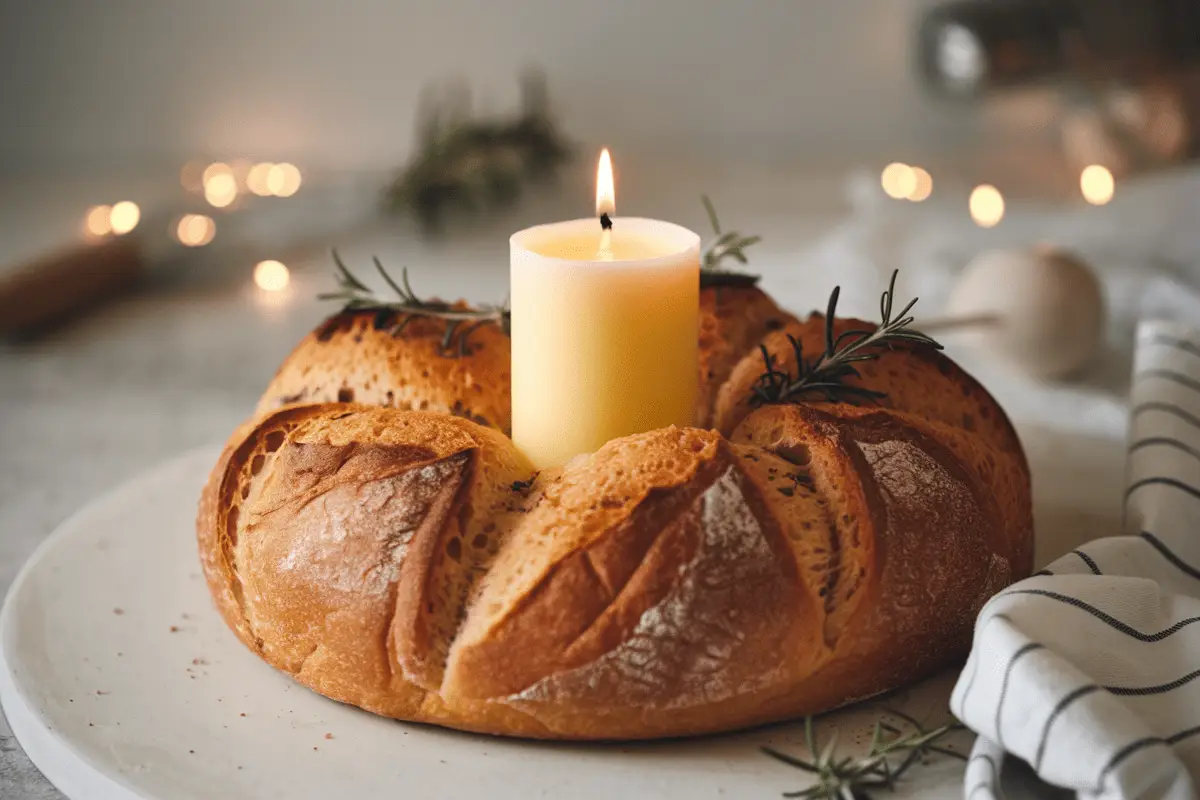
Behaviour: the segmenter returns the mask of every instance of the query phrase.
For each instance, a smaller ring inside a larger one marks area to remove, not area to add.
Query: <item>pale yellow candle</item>
[[[698,370],[697,351],[700,239],[695,233],[671,223],[639,218],[616,218],[608,248],[600,255],[601,227],[596,219],[584,219],[536,227],[515,234],[511,240],[511,297],[513,441],[540,468],[561,465],[576,455],[592,452],[611,439],[673,425],[690,425],[694,410]]]

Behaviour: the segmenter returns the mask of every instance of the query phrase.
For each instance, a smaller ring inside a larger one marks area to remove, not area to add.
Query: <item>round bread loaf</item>
[[[888,394],[868,407],[835,402],[751,407],[749,390],[762,370],[759,342],[789,367],[789,333],[815,353],[823,347],[823,319],[794,320],[755,288],[703,292],[701,393],[694,428],[670,428],[617,439],[559,469],[537,473],[507,438],[508,342],[498,329],[480,338],[462,359],[438,355],[444,329],[437,320],[415,320],[396,338],[369,313],[336,316],[299,345],[271,384],[254,419],[234,433],[203,492],[197,524],[201,558],[217,607],[237,637],[267,662],[323,695],[386,716],[496,734],[567,739],[634,739],[712,733],[831,709],[923,677],[966,652],[975,615],[990,595],[1031,571],[1032,545],[1029,475],[1019,443],[1002,410],[980,386],[940,352],[903,344],[862,365],[859,385]]]

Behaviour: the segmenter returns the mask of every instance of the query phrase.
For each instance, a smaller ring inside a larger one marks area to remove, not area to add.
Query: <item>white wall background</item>
[[[545,67],[562,120],[574,135],[644,152],[688,150],[773,158],[871,149],[880,143],[953,138],[963,125],[922,96],[909,64],[919,0],[342,0],[0,0],[0,170],[106,166],[209,155],[285,158],[335,167],[370,167],[393,164],[408,154],[417,93],[430,81],[461,75],[500,109],[515,100],[517,71],[530,63]]]

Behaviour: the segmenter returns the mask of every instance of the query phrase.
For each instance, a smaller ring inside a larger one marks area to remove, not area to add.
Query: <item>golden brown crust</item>
[[[1014,579],[1014,543],[989,485],[973,465],[957,457],[941,440],[955,433],[906,414],[834,405],[821,409],[794,406],[765,408],[747,419],[738,437],[772,439],[766,449],[803,447],[812,454],[813,478],[818,491],[827,496],[843,495],[838,522],[853,524],[840,539],[838,567],[829,586],[825,637],[835,645],[832,658],[793,693],[798,714],[842,704],[883,691],[921,677],[967,651],[972,621],[984,601]]]
[[[473,331],[467,341],[469,346],[459,355],[457,337],[450,342],[455,357],[448,357],[444,344],[447,329],[445,321],[427,317],[394,315],[365,310],[333,315],[304,339],[284,362],[259,401],[256,411],[261,414],[287,405],[300,403],[353,402],[412,410],[426,410],[452,414],[508,432],[511,428],[511,404],[510,341],[497,325],[486,324]],[[699,338],[700,378],[695,424],[710,428],[718,391],[740,359],[768,332],[796,320],[758,288],[705,289],[700,293]]]
[[[198,510],[197,529],[201,560],[209,587],[219,611],[229,626],[246,645],[257,651],[259,644],[252,635],[244,610],[241,580],[234,562],[234,551],[237,541],[237,526],[241,507],[247,496],[240,493],[243,485],[249,493],[254,472],[261,468],[263,461],[279,449],[289,431],[301,422],[319,414],[320,409],[301,407],[277,414],[267,419],[247,421],[236,429],[214,467],[202,492]]]
[[[204,569],[219,610],[240,639],[267,661],[320,693],[386,716],[496,734],[565,739],[653,738],[719,731],[826,710],[924,676],[965,652],[976,612],[989,595],[1030,571],[1031,539],[1028,472],[1019,443],[1001,409],[974,381],[940,353],[903,348],[863,365],[862,385],[889,392],[876,407],[823,402],[755,409],[747,401],[762,358],[754,352],[758,337],[790,368],[786,333],[799,337],[811,353],[822,346],[820,318],[767,331],[782,315],[764,295],[707,299],[706,369],[721,378],[703,382],[719,431],[671,428],[619,439],[561,469],[537,475],[502,433],[453,416],[340,403],[283,407],[235,431],[201,498],[197,527]],[[404,385],[411,394],[466,409],[464,394],[437,379]],[[301,347],[272,384],[276,389],[294,379]],[[333,359],[327,377],[340,377]]]
[[[366,310],[336,314],[303,339],[280,367],[258,404],[259,414],[290,404],[348,402],[451,414],[508,432],[511,426],[510,397],[511,385],[509,338],[494,324],[484,324],[473,331],[461,356],[447,357],[443,344],[447,328],[443,320],[426,317],[390,314],[382,316],[377,312]],[[457,337],[449,345],[453,349],[458,347]]]
[[[1032,514],[1028,467],[1020,440],[1002,408],[979,383],[943,353],[927,348],[900,344],[877,359],[856,364],[862,378],[847,378],[847,384],[886,393],[877,401],[865,401],[869,407],[891,409],[970,434],[978,449],[985,450],[996,472],[1007,476],[1007,482],[996,490],[1005,495],[1002,506],[1010,510],[1011,524],[1020,528],[1017,520],[1024,520],[1024,525],[1016,535],[1023,544],[1014,557],[1017,571],[1026,575],[1032,568]],[[756,350],[745,354],[719,392],[713,427],[729,436],[754,408],[752,388],[763,369],[762,355]],[[815,313],[803,322],[795,322],[766,335],[761,343],[776,358],[779,370],[796,371],[796,362],[788,337],[799,339],[806,354],[814,355],[824,350],[824,317]],[[853,319],[838,319],[835,323],[835,335],[854,329],[872,329],[872,324]],[[818,408],[830,405],[819,396],[803,398],[807,404]]]
[[[725,287],[704,289],[700,296],[700,330],[699,334],[700,386],[697,396],[697,407],[694,425],[705,428],[713,427],[718,391],[745,354],[753,350],[766,334],[796,321],[795,317],[779,308],[768,295],[754,287],[744,288]]]

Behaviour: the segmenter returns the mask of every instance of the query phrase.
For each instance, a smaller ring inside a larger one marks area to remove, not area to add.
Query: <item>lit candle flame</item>
[[[604,214],[615,215],[615,193],[611,157],[609,151],[606,147],[601,152],[598,163],[596,189],[596,211],[597,217]]]
[[[613,256],[611,245],[611,221],[604,225],[603,218],[615,215],[615,191],[611,158],[609,151],[606,147],[601,152],[598,163],[596,187],[596,213],[602,220],[601,238],[598,250],[598,260],[605,261],[613,261]]]

